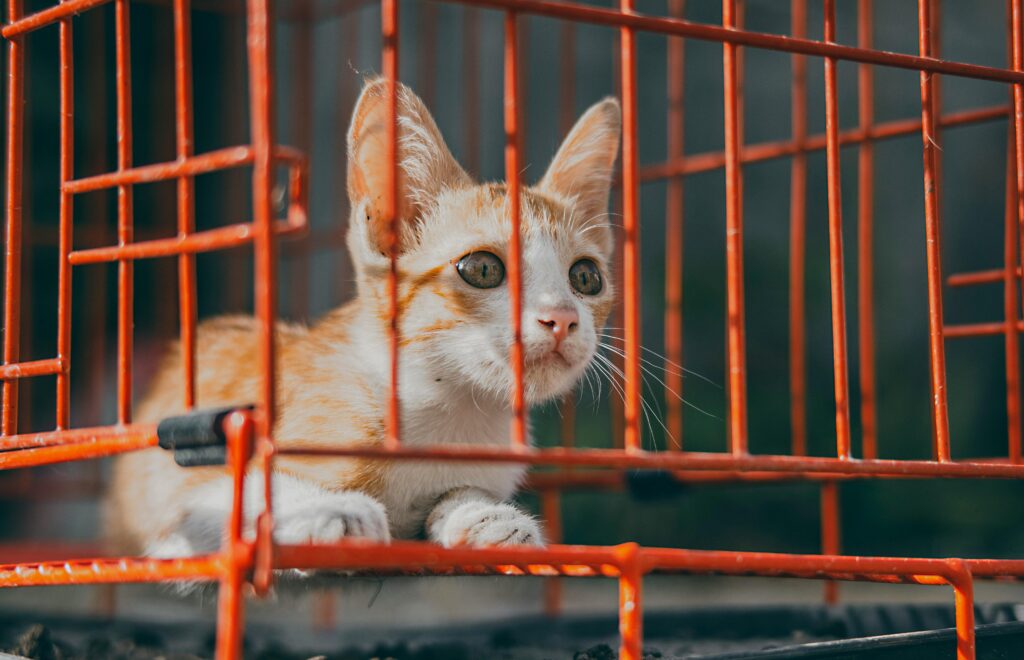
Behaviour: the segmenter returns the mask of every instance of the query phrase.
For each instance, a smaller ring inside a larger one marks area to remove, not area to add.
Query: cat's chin
[[[579,379],[578,370],[564,358],[556,360],[547,360],[540,364],[528,365],[526,371],[526,400],[532,405],[538,405],[557,399],[571,391]]]

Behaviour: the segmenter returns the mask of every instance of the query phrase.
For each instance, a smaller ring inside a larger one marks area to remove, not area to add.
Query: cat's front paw
[[[275,513],[275,541],[280,544],[332,543],[345,538],[361,538],[387,544],[391,539],[389,525],[384,507],[371,497],[359,492],[333,494],[330,498],[308,502],[305,506]]]
[[[506,545],[519,545],[542,546],[544,542],[540,527],[535,519],[509,504],[471,501],[461,504],[447,516],[438,534],[437,540],[446,547],[460,545],[483,546]]]

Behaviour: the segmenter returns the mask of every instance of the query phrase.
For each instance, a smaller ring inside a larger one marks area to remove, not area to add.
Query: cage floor
[[[949,606],[920,605],[854,605],[829,608],[817,606],[778,606],[699,608],[653,613],[645,617],[645,659],[772,660],[808,658],[863,660],[918,660],[954,657],[953,611]],[[245,633],[245,657],[261,659],[402,660],[613,660],[617,644],[615,616],[521,617],[484,624],[413,629],[369,628],[354,632],[312,632],[292,626],[251,625]],[[214,622],[165,623],[121,619],[113,621],[83,616],[43,616],[0,610],[0,649],[20,658],[43,660],[113,659],[120,660],[197,660],[213,657]],[[1019,622],[1020,606],[998,605],[978,609],[978,659],[995,660],[1024,657],[1024,622]]]

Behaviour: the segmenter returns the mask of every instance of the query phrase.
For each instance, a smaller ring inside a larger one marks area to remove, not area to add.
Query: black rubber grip
[[[221,466],[227,464],[227,448],[223,445],[208,446],[179,449],[174,450],[173,454],[176,464],[182,467],[217,466]]]
[[[634,470],[626,473],[625,479],[627,490],[633,498],[643,501],[658,500],[678,495],[686,491],[686,486],[679,481],[669,470]]]
[[[237,407],[196,410],[183,415],[165,418],[159,424],[157,430],[159,445],[162,449],[173,450],[218,446],[224,446],[226,442],[222,426],[223,419],[232,412],[241,409]]]

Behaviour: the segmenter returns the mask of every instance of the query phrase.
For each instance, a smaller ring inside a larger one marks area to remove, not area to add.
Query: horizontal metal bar
[[[108,426],[83,428],[16,435],[0,438],[0,452],[63,445],[80,445],[127,438],[152,438],[152,444],[156,445],[156,424],[134,424],[126,426]],[[0,454],[1,461],[5,454]]]
[[[277,448],[277,455],[338,456],[400,460],[486,461],[535,465],[564,465],[623,468],[651,468],[675,470],[692,470],[841,473],[893,478],[924,477],[945,478],[1024,478],[1024,464],[1012,464],[1006,459],[979,461],[942,462],[918,460],[842,459],[822,457],[775,455],[741,455],[701,452],[647,452],[616,449],[569,449],[565,448],[525,449],[452,446],[419,448],[401,446],[396,449],[385,449],[380,446],[303,447],[296,445]]]
[[[0,565],[0,588],[12,587],[112,583],[147,583],[177,580],[206,581],[219,578],[225,572],[225,562],[220,555],[178,559],[160,559],[126,558],[44,562]]]
[[[176,179],[181,177],[198,175],[222,169],[244,166],[253,163],[252,149],[247,146],[236,146],[195,156],[185,159],[132,168],[69,181],[64,184],[62,192],[76,194],[129,185]]]
[[[943,327],[943,336],[948,339],[997,335],[1006,333],[1006,324],[1003,322],[993,322],[989,323],[948,325]],[[1019,331],[1024,331],[1024,322],[1018,321],[1017,327]]]
[[[0,366],[0,380],[11,380],[38,376],[55,375],[64,371],[64,361],[60,358],[50,358],[41,360],[22,362],[5,365]]]
[[[621,566],[625,546],[602,547],[553,545],[546,548],[460,548],[442,548],[425,542],[398,542],[379,544],[349,540],[330,545],[276,546],[275,569],[350,569],[421,574],[457,572],[467,574],[598,576],[617,577]],[[688,550],[667,548],[638,548],[636,552],[643,573],[713,573],[725,575],[758,575],[776,577],[941,584],[955,577],[965,567],[981,578],[1024,576],[1024,560],[983,560],[933,559]]]
[[[35,13],[31,14],[0,28],[0,34],[5,38],[10,39],[46,26],[54,24],[63,19],[107,3],[110,0],[66,0],[66,1]]]
[[[444,0],[447,2],[500,9],[608,26],[622,27],[719,43],[731,43],[743,46],[878,65],[1008,83],[1024,84],[1024,73],[998,68],[893,52],[859,48],[836,43],[794,38],[782,35],[727,28],[717,25],[697,23],[680,19],[616,11],[573,2],[542,0]]]
[[[947,278],[947,285],[951,287],[966,286],[995,283],[1000,283],[1004,281],[1005,273],[1005,269],[993,269],[987,270],[956,274],[952,275]],[[1021,267],[1016,268],[1016,277],[1021,277]]]
[[[253,239],[255,228],[252,223],[241,223],[225,227],[197,232],[192,234],[132,243],[122,246],[114,246],[86,249],[73,252],[69,255],[69,262],[75,266],[111,262],[122,260],[158,258],[228,249],[250,243]],[[275,224],[277,236],[286,236],[305,230],[305,223],[298,224],[282,221]]]
[[[725,166],[725,153],[720,151],[688,155],[661,163],[644,166],[640,171],[641,181],[649,181],[716,170]],[[824,150],[826,145],[826,135],[816,134],[803,141],[785,140],[748,145],[742,148],[739,161],[745,164],[792,156],[798,153]],[[865,130],[861,128],[848,129],[839,134],[840,146],[848,146],[873,141],[877,141],[919,133],[922,124],[920,119],[905,119],[876,124]],[[967,125],[1008,117],[1010,110],[1009,106],[996,106],[946,114],[939,123],[945,128]]]
[[[21,449],[0,452],[0,470],[17,469],[99,458],[156,446],[157,440],[154,427],[152,435],[132,433],[111,436],[107,435],[72,443]]]
[[[620,546],[573,546],[472,548],[468,547],[443,548],[426,542],[400,542],[380,544],[349,540],[330,545],[278,546],[274,566],[280,569],[351,569],[422,574],[447,574],[560,575],[574,577],[618,577],[628,557],[635,557],[642,573],[704,573],[860,581],[944,584],[959,577],[965,570],[977,578],[1018,578],[1024,575],[1024,560],[933,559],[686,550],[665,548],[641,548],[631,544]],[[223,554],[185,559],[162,559],[120,558],[88,560],[69,560],[0,565],[0,587],[75,584],[154,582],[181,579],[214,579],[227,569]],[[252,546],[243,546],[243,566],[252,562]]]

